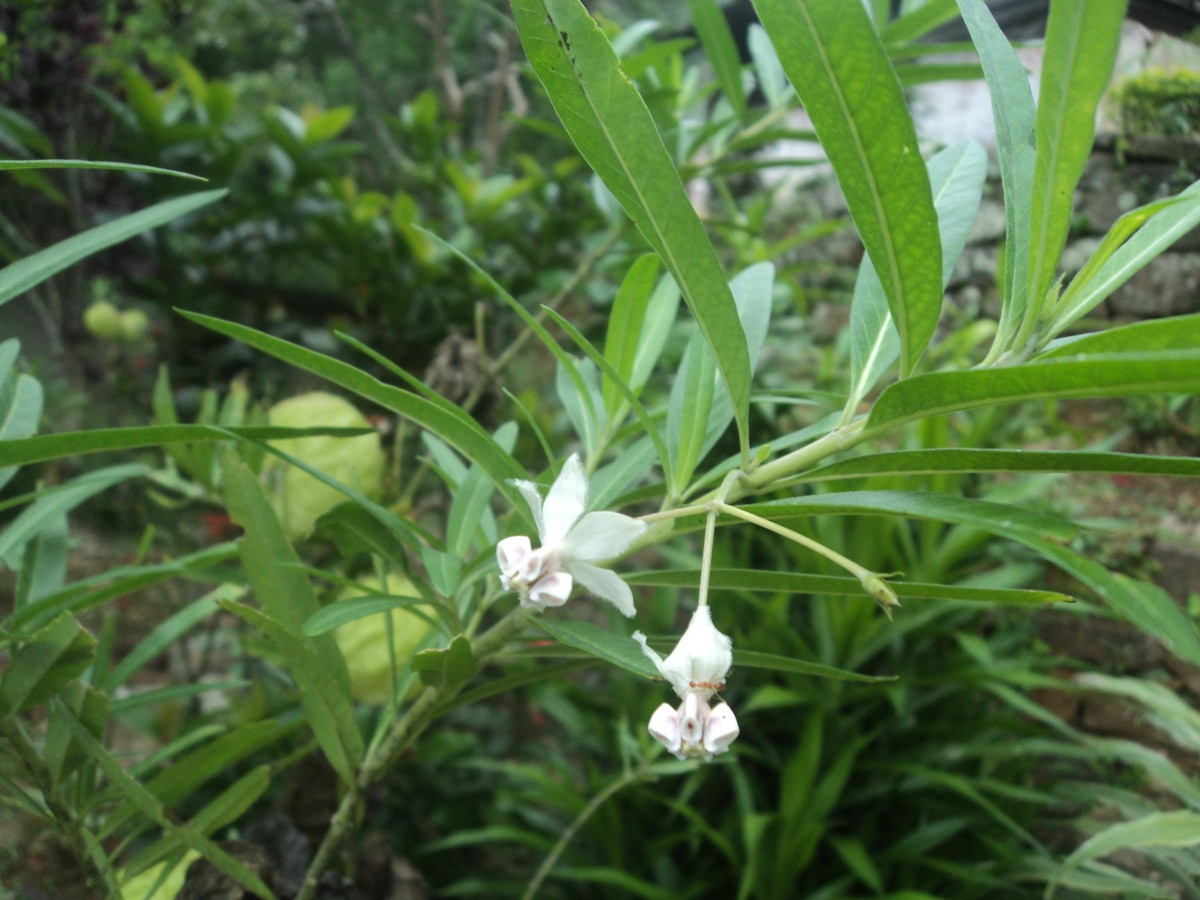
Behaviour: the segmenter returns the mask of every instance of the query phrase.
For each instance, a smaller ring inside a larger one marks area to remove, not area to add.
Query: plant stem
[[[645,762],[637,768],[626,773],[603,788],[588,802],[575,819],[563,832],[559,839],[538,868],[522,896],[522,900],[532,900],[543,882],[558,860],[562,853],[578,831],[605,801],[622,789],[644,777],[650,766],[649,762]]]
[[[371,750],[361,766],[354,783],[347,788],[330,822],[330,826],[310,864],[302,887],[295,900],[313,900],[319,885],[319,880],[360,815],[367,790],[382,773],[420,734],[435,718],[433,712],[440,704],[451,699],[466,685],[465,681],[449,686],[428,686],[396,722],[384,740]],[[511,637],[523,627],[528,618],[528,611],[518,607],[505,616],[473,642],[472,649],[475,660],[480,666],[500,651]]]
[[[739,485],[734,485],[730,493],[732,499],[769,488],[776,482],[800,472],[826,457],[854,446],[873,434],[865,430],[866,417],[835,429],[819,439],[760,467],[742,477]]]
[[[42,756],[18,720],[14,718],[4,730],[3,735],[10,743],[40,792],[49,816],[63,839],[77,858],[87,884],[100,895],[114,895],[117,888],[108,860],[94,839],[90,837],[74,809],[63,801]]]

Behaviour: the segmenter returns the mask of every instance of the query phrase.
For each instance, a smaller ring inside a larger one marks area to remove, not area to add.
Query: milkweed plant
[[[169,810],[187,799],[196,749],[186,743],[129,770],[104,745],[129,677],[169,643],[221,610],[262,638],[264,658],[293,685],[304,731],[338,777],[338,805],[295,896],[311,900],[362,818],[369,789],[442,715],[560,671],[546,656],[611,663],[663,701],[639,727],[647,756],[665,751],[688,765],[737,765],[739,743],[755,725],[720,698],[731,678],[752,682],[764,669],[869,681],[870,676],[732,645],[736,589],[872,598],[885,618],[904,617],[909,599],[1040,605],[1071,599],[1052,590],[924,584],[860,565],[852,548],[827,547],[805,524],[825,516],[896,517],[961,525],[1021,546],[1193,664],[1200,665],[1200,636],[1188,615],[1157,588],[1111,571],[1080,549],[1081,526],[1065,517],[1000,499],[868,486],[932,474],[1076,472],[1198,477],[1200,460],[1116,452],[898,446],[918,422],[1022,402],[1200,391],[1200,314],[1098,330],[1089,313],[1200,220],[1200,184],[1126,213],[1071,278],[1060,271],[1076,187],[1092,147],[1097,106],[1111,76],[1125,4],[1120,0],[1055,0],[1050,9],[1038,103],[1016,54],[981,0],[925,4],[888,23],[885,4],[835,0],[756,0],[751,63],[741,64],[714,0],[692,0],[699,35],[716,77],[703,127],[656,117],[623,65],[628,47],[575,0],[510,0],[527,61],[595,181],[596,195],[631,263],[610,303],[601,346],[549,304],[533,312],[443,237],[411,224],[444,253],[457,254],[555,361],[555,402],[574,432],[568,439],[542,433],[547,419],[513,396],[509,420],[493,431],[395,363],[348,336],[344,339],[392,376],[385,381],[348,362],[232,321],[183,310],[186,327],[200,326],[268,355],[400,420],[402,437],[423,442],[422,477],[440,477],[451,495],[439,527],[405,517],[344,466],[335,478],[283,437],[353,441],[369,430],[302,419],[285,427],[226,413],[183,424],[160,395],[155,426],[36,435],[42,388],[16,369],[16,342],[1,345],[8,429],[0,446],[1,470],[76,454],[164,445],[167,467],[114,466],[38,492],[1,538],[5,563],[21,572],[16,606],[0,626],[0,749],[7,760],[0,792],[58,828],[101,893],[116,895],[135,876],[165,884],[181,860],[202,857],[259,897],[273,889],[213,838],[268,792],[273,768],[257,766],[186,821]],[[849,352],[836,403],[801,429],[777,434],[756,423],[754,373],[769,332],[777,271],[767,260],[727,275],[684,181],[778,131],[798,99],[811,120],[865,249],[843,338]],[[998,318],[966,352],[939,353],[957,334],[942,329],[944,289],[971,230],[989,166],[986,150],[969,141],[925,154],[904,100],[902,44],[936,24],[929,10],[964,18],[992,98],[1006,225]],[[161,565],[138,564],[85,583],[66,583],[49,536],[72,504],[130,477],[217,500],[242,532],[237,539]],[[121,661],[111,659],[77,616],[138,586],[181,575],[217,584]],[[5,302],[85,255],[221,199],[209,190],[135,214],[14,264],[0,274]],[[754,529],[842,572],[720,570],[713,562],[716,529]],[[336,495],[319,517],[285,528],[261,461],[302,471]],[[348,589],[359,581],[307,564],[294,548],[315,528],[348,560],[368,561],[372,584],[323,603],[316,584]],[[355,703],[359,653],[337,633],[369,617],[378,622],[376,704]],[[691,617],[676,634],[643,633],[647,586],[684,591]],[[229,766],[295,728],[257,722],[218,758]],[[665,550],[699,547],[699,566],[665,580],[652,568]],[[662,352],[672,332],[687,338],[680,362],[667,372]],[[111,837],[148,830],[157,840],[114,847]],[[542,447],[543,463],[513,455],[515,447]],[[765,111],[748,102],[753,87],[767,99]]]

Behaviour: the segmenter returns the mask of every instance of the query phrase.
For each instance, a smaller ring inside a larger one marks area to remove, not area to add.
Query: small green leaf
[[[462,558],[451,553],[445,553],[430,547],[421,547],[420,555],[429,577],[430,582],[439,595],[446,598],[452,597],[457,589],[459,584],[463,562]]]
[[[218,200],[226,194],[226,189],[199,193],[165,201],[147,209],[118,218],[60,242],[17,261],[0,271],[0,305],[29,290],[48,278],[86,257]]]
[[[658,276],[658,258],[652,254],[646,254],[637,259],[626,275],[619,289],[610,312],[604,355],[619,379],[637,393],[631,384],[639,347],[645,340],[644,327]],[[618,416],[623,398],[613,379],[605,377],[602,390],[606,412],[610,419]]]
[[[1088,860],[1100,858],[1118,850],[1157,847],[1191,847],[1200,844],[1200,813],[1190,810],[1173,810],[1165,812],[1157,812],[1132,821],[1119,822],[1109,826],[1080,845],[1067,859],[1067,865],[1078,865]]]
[[[7,665],[0,675],[0,723],[25,710],[46,702],[91,665],[95,652],[96,640],[70,616],[64,614],[38,630],[13,651]]]
[[[470,641],[462,634],[454,637],[446,648],[424,650],[417,653],[413,659],[412,666],[427,686],[438,688],[452,688],[466,682],[475,674],[476,666]]]
[[[545,617],[531,617],[531,622],[548,633],[561,643],[606,661],[634,674],[649,678],[660,678],[660,674],[652,662],[648,659],[634,640],[628,636],[590,622],[574,620],[553,619]]]

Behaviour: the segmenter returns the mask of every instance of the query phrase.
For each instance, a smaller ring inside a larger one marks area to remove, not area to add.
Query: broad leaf
[[[620,67],[618,59],[599,26],[578,0],[512,0],[513,12],[525,51],[572,140],[672,273],[716,359],[733,401],[743,455],[749,451],[748,420],[750,369],[745,340],[721,266],[646,105]]]
[[[861,4],[839,0],[756,0],[755,6],[831,162],[860,236],[879,274],[900,339],[901,374],[906,377],[914,370],[937,326],[942,303],[940,242],[927,172],[919,152],[915,130],[898,81],[880,39]]]

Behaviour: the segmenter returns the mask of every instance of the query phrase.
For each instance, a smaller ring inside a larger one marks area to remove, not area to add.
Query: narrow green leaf
[[[198,193],[166,201],[144,210],[124,216],[67,239],[15,262],[0,271],[0,305],[27,291],[46,279],[87,256],[202,207],[223,197],[228,191],[218,190]]]
[[[240,599],[247,590],[239,585],[226,584],[221,586],[191,603],[158,625],[135,646],[110,673],[97,678],[97,682],[105,691],[112,692],[125,683],[128,679],[193,628],[216,611],[221,599]]]
[[[31,376],[14,370],[14,365],[19,352],[19,342],[14,339],[9,339],[0,344],[0,444],[28,437],[36,433],[40,421],[44,403],[44,393],[40,382]],[[16,472],[16,466],[0,467],[0,488],[8,483]]]
[[[7,665],[0,676],[0,723],[22,711],[45,702],[64,688],[66,684],[87,669],[94,657],[96,640],[69,615],[62,615],[36,632],[13,651]]]
[[[764,29],[757,22],[750,24],[747,34],[747,46],[751,56],[758,85],[770,107],[775,108],[787,103],[790,96],[786,76],[773,46]]]
[[[714,69],[717,81],[734,111],[738,121],[744,121],[746,116],[746,100],[741,78],[741,64],[736,45],[720,5],[714,0],[689,0],[693,23],[708,58]]]
[[[59,516],[67,513],[96,495],[124,481],[145,475],[149,470],[140,464],[126,464],[96,470],[77,477],[70,482],[41,490],[37,499],[0,533],[0,560],[11,569],[17,569],[26,543],[39,533],[42,528]],[[0,452],[11,444],[0,447]]]
[[[1032,192],[1033,198],[1027,283],[1028,308],[1017,336],[1017,344],[1023,344],[1040,320],[1044,302],[1054,280],[1056,267],[1066,242],[1075,189],[1092,150],[1097,105],[1111,77],[1127,0],[1060,0],[1050,6],[1036,115],[1036,161]]]
[[[942,24],[954,18],[957,12],[954,0],[927,0],[913,8],[906,5],[899,16],[881,27],[880,32],[882,40],[890,48],[912,42],[922,37]]]
[[[52,159],[38,159],[36,160],[0,160],[0,170],[63,169],[85,169],[121,171],[166,175],[206,182],[206,178],[181,171],[151,166],[117,162],[80,160]]]
[[[928,168],[942,249],[942,285],[947,283],[961,254],[978,210],[987,169],[987,156],[981,145],[968,141],[944,149],[929,161]],[[856,412],[860,402],[899,355],[899,336],[891,319],[882,285],[869,256],[865,256],[861,263],[852,300],[850,324],[851,360],[850,390],[846,405],[846,420]]]
[[[559,400],[584,448],[589,459],[597,453],[601,434],[604,428],[604,410],[600,392],[596,366],[589,359],[577,360],[568,358],[559,360],[556,370],[555,390]]]
[[[61,589],[66,579],[70,534],[66,512],[61,512],[45,522],[38,531],[24,546],[21,563],[18,567],[14,609],[19,609]]]
[[[1135,352],[1142,353],[1166,351],[1200,350],[1200,313],[1145,321],[1109,328],[1103,331],[1066,337],[1054,342],[1036,358],[1040,360],[1046,359]]]
[[[668,408],[666,445],[670,456],[670,467],[674,477],[676,490],[681,491],[687,486],[700,461],[713,402],[716,364],[702,335],[698,329],[692,334],[673,382]]]
[[[332,635],[307,638],[302,634],[306,621],[320,609],[307,578],[295,568],[299,561],[257,479],[232,450],[226,450],[220,457],[223,495],[231,518],[246,531],[239,548],[244,570],[263,612],[226,600],[221,606],[234,611],[263,632],[280,653],[297,685],[313,731],[331,764],[347,782],[353,782],[363,750],[362,738],[354,719],[349,670]]]
[[[881,281],[900,340],[901,377],[911,375],[936,328],[941,308],[941,249],[928,175],[919,152],[915,130],[898,81],[880,39],[862,5],[841,0],[756,0],[755,5],[791,82],[811,119],[843,190],[852,217]]]
[[[1200,844],[1200,813],[1189,810],[1173,810],[1165,812],[1157,812],[1133,821],[1119,822],[1109,826],[1080,845],[1067,859],[1067,865],[1078,865],[1088,860],[1100,858],[1118,850],[1157,847],[1191,847]]]
[[[618,372],[574,326],[556,312],[546,307],[545,312],[556,321],[580,348],[601,370],[605,375],[604,383],[606,388],[612,386],[617,392],[622,404],[618,410],[632,408],[658,455],[659,461],[664,473],[664,480],[669,486],[674,484],[674,475],[668,448],[655,424],[638,399],[633,389],[629,386]],[[597,503],[601,508],[605,505]]]
[[[1068,540],[1078,535],[1079,527],[1066,519],[1051,514],[1034,512],[1012,505],[945,494],[904,491],[848,491],[834,494],[812,495],[745,505],[745,510],[776,521],[818,515],[882,515],[934,520],[975,527],[985,531],[1011,537]]]
[[[610,312],[604,351],[604,355],[618,379],[637,393],[631,385],[639,345],[645,340],[643,331],[658,275],[659,266],[657,256],[646,254],[637,259],[627,273],[619,289]],[[618,416],[622,401],[622,393],[612,378],[606,376],[602,388],[605,408],[610,420]]]
[[[78,455],[155,446],[183,442],[228,441],[236,437],[260,440],[279,440],[296,437],[313,436],[351,437],[372,433],[370,428],[285,428],[269,426],[231,427],[227,428],[198,424],[177,424],[89,430],[48,434],[0,443],[0,465],[20,465]]]
[[[1200,351],[1151,354],[1120,354],[1098,355],[1080,359],[1069,358],[1002,367],[926,374],[888,386],[875,403],[867,420],[867,431],[889,429],[905,422],[960,410],[1038,399],[1119,396],[1153,393],[1187,393],[1200,391]]]
[[[57,703],[60,713],[85,753],[100,767],[121,796],[147,818],[185,845],[199,853],[238,883],[258,896],[272,900],[274,896],[267,886],[242,863],[190,828],[176,824],[165,812],[161,802],[127,773],[113,756],[108,753],[83,723],[79,721],[65,704]]]
[[[863,683],[883,683],[897,680],[897,676],[869,676],[816,663],[761,652],[734,650],[734,667],[757,668]]]
[[[1107,452],[958,449],[936,449],[887,452],[856,457],[813,469],[796,477],[795,482],[812,482],[851,478],[987,472],[1079,472],[1168,475],[1200,478],[1200,458]]]
[[[717,257],[646,106],[635,87],[622,72],[617,57],[595,20],[578,0],[513,0],[512,7],[524,49],[572,140],[672,273],[713,353],[733,400],[743,456],[749,451],[748,421],[750,366],[734,303]]]
[[[63,589],[15,611],[12,617],[12,627],[24,630],[36,629],[63,612],[78,613],[130,592],[175,578],[202,578],[201,571],[229,560],[237,556],[236,546],[231,543],[225,543],[158,564],[120,566],[67,585]]]
[[[1176,201],[1157,207],[1148,220],[1140,223],[1136,217],[1125,223],[1138,225],[1136,232],[1119,246],[1087,280],[1076,286],[1079,276],[1073,281],[1055,309],[1052,322],[1046,330],[1046,337],[1053,337],[1093,309],[1169,246],[1200,223],[1200,180],[1178,194]],[[1122,220],[1140,211],[1134,210],[1113,225],[1113,234]]]
[[[475,674],[476,665],[470,640],[461,634],[454,637],[446,648],[422,650],[413,657],[412,667],[426,685],[439,688],[452,688],[466,682]]]
[[[1019,327],[1028,303],[1027,275],[1030,251],[1034,172],[1036,164],[1036,110],[1027,74],[1013,49],[982,0],[957,0],[961,13],[978,53],[989,89],[997,138],[997,149],[1003,190],[1006,225],[1004,280],[1001,302],[1001,314],[995,345],[1003,350]]]
[[[55,785],[59,784],[73,773],[86,758],[84,751],[72,737],[69,727],[58,711],[58,704],[51,704],[47,711],[47,720],[44,753],[46,764]],[[59,694],[59,698],[97,739],[102,739],[109,717],[111,704],[109,696],[94,686],[78,681],[68,683]]]
[[[796,594],[864,596],[862,584],[857,578],[842,576],[827,576],[796,572],[780,572],[751,569],[713,568],[710,574],[710,587],[716,590],[787,592]],[[944,585],[894,580],[888,582],[903,601],[923,599],[1018,604],[1044,604],[1073,601],[1070,596],[1053,591],[971,587],[956,585]],[[698,586],[700,573],[693,569],[680,570],[657,570],[633,573],[623,576],[630,584],[670,587],[693,588]]]
[[[1156,637],[1182,659],[1193,665],[1200,665],[1200,633],[1184,611],[1162,590],[1152,585],[1135,581],[1125,576],[1111,572],[1102,565],[1065,546],[1022,536],[1014,537],[1046,559],[1081,582],[1097,594],[1105,603],[1142,630]]]
[[[660,674],[651,661],[645,656],[636,642],[628,636],[590,622],[543,617],[531,617],[531,622],[548,633],[561,643],[606,661],[634,674],[649,678],[659,678]]]
[[[506,480],[527,478],[528,474],[475,420],[457,408],[447,408],[398,388],[384,384],[372,376],[351,365],[250,328],[204,315],[180,311],[184,317],[323,378],[405,417],[438,435],[485,471],[499,490],[532,526],[527,507],[516,488]],[[4,447],[0,444],[0,463],[4,462],[2,455]]]
[[[309,637],[314,637],[334,630],[344,624],[390,610],[413,605],[426,603],[422,598],[415,597],[372,594],[343,599],[324,607],[310,617],[304,625],[304,634]]]

